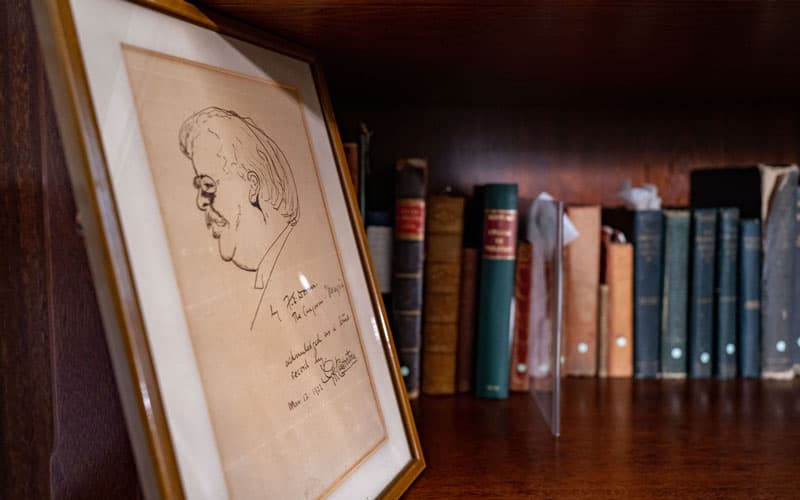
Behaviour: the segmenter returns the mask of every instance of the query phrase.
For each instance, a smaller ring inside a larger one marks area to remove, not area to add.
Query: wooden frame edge
[[[34,0],[33,5],[34,17],[50,87],[81,228],[83,233],[108,347],[133,448],[142,488],[148,498],[183,499],[183,489],[147,340],[112,190],[98,125],[94,113],[84,65],[70,8],[66,3],[58,0]],[[129,397],[143,391],[144,397]]]
[[[148,498],[182,499],[184,493],[151,357],[119,219],[107,171],[107,164],[96,118],[94,114],[85,69],[69,4],[58,0],[33,0],[33,7],[40,44],[42,48],[75,198],[82,224],[99,305],[129,430],[133,446],[146,446],[145,450],[139,449],[135,456],[143,487]],[[313,52],[235,20],[197,7],[182,0],[130,0],[135,3],[222,34],[308,62],[310,66],[336,163],[373,310],[382,331],[382,342],[412,459],[381,492],[382,497],[397,498],[406,491],[426,466],[411,406],[399,368],[399,361],[374,271],[365,233],[321,65]],[[145,390],[147,402],[140,398],[124,397]],[[133,423],[127,415],[138,414],[141,418]],[[132,297],[123,297],[122,290],[133,290]]]
[[[317,90],[331,141],[334,147],[341,183],[344,190],[351,223],[366,276],[368,289],[373,303],[379,308],[375,312],[380,321],[384,334],[383,341],[386,359],[389,364],[393,383],[408,439],[412,460],[383,491],[382,495],[387,498],[399,498],[422,472],[426,465],[411,406],[399,368],[400,364],[396,349],[387,319],[388,318],[374,271],[374,267],[368,247],[367,240],[352,182],[346,162],[346,156],[334,117],[332,105],[321,65],[315,62],[311,64]]]

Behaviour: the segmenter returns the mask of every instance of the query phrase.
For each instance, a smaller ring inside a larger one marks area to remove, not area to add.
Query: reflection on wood
[[[748,380],[730,381],[703,380],[699,381],[564,378],[561,436],[553,439],[533,400],[526,394],[514,394],[510,399],[490,402],[465,395],[445,399],[423,397],[416,408],[416,418],[429,467],[407,494],[408,499],[477,497],[594,498],[786,498],[796,496],[796,479],[800,473],[797,448],[800,437],[800,404],[797,399],[800,381],[788,382]]]

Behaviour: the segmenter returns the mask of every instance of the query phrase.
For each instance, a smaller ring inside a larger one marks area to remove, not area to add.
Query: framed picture
[[[132,3],[120,0],[36,0],[33,6],[110,350],[143,487],[148,498],[359,498],[400,495],[423,470],[424,462],[350,184],[341,145],[321,71],[311,53],[229,20],[210,17],[180,0]]]

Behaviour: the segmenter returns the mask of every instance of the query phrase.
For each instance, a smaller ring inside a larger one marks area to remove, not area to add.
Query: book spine
[[[393,241],[394,237],[390,214],[387,212],[367,212],[366,232],[369,249],[374,269],[381,293],[385,300],[391,292],[392,276],[392,269]]]
[[[800,374],[800,186],[797,187],[795,201],[795,232],[793,270],[794,276],[793,280],[794,284],[793,309],[793,337],[791,338],[792,358],[794,369],[797,374]]]
[[[467,392],[472,390],[474,370],[474,347],[476,327],[475,323],[478,285],[479,250],[475,248],[464,247],[462,255],[461,290],[460,291],[457,364],[457,392]]]
[[[761,249],[761,228],[760,221],[756,219],[749,219],[740,221],[739,252],[740,256],[739,265],[739,295],[738,299],[739,315],[738,329],[740,373],[742,377],[760,377],[760,335],[761,307],[760,303]]]
[[[797,169],[779,176],[767,202],[769,208],[762,226],[763,247],[761,300],[762,308],[762,358],[761,369],[763,378],[787,378],[793,375],[792,357],[789,345],[796,336],[792,331],[792,322],[793,268],[795,229],[795,199],[797,188]]]
[[[712,375],[713,320],[714,306],[716,231],[717,214],[715,209],[694,209],[693,214],[691,265],[691,289],[689,339],[690,344],[689,355],[689,373],[692,378],[706,378]]]
[[[735,208],[720,208],[718,214],[716,288],[715,339],[715,352],[716,374],[718,378],[734,378],[737,373],[737,324],[737,273],[739,210]]]
[[[606,248],[606,281],[608,288],[608,377],[629,377],[633,376],[634,288],[634,249],[631,243],[609,243]]]
[[[567,207],[567,214],[579,235],[565,250],[564,332],[565,341],[564,360],[564,371],[565,375],[592,376],[596,374],[598,293],[600,261],[600,245],[601,211],[599,206],[587,206],[585,207]]]
[[[598,345],[597,368],[598,377],[604,378],[608,376],[608,360],[609,338],[609,287],[605,284],[600,284],[598,291]]]
[[[484,205],[483,242],[481,259],[479,309],[475,382],[475,392],[477,397],[496,398],[500,399],[508,397],[509,372],[510,358],[509,333],[514,282],[515,254],[517,234],[517,184],[497,184],[486,186],[483,193]]]
[[[659,210],[642,210],[633,212],[634,264],[634,375],[640,378],[656,378],[659,372],[659,354],[663,260],[663,213]]]
[[[454,394],[456,390],[456,358],[458,331],[458,321],[463,229],[464,199],[456,196],[431,196],[428,200],[427,210],[428,214],[426,242],[425,270],[424,313],[423,319],[422,392],[426,394]]]
[[[519,241],[517,249],[516,266],[514,289],[515,306],[514,331],[512,346],[512,356],[510,372],[510,390],[518,392],[529,391],[528,364],[528,349],[530,330],[530,307],[532,279],[532,244],[526,241]]]
[[[370,164],[370,145],[372,133],[363,121],[360,125],[360,133],[358,149],[358,166],[356,170],[357,177],[353,178],[353,182],[356,187],[356,191],[358,194],[358,203],[361,211],[362,219],[366,219],[367,205],[366,195],[367,191],[367,183],[371,173]]]
[[[665,212],[664,274],[663,291],[661,354],[661,371],[663,377],[685,377],[687,373],[687,338],[689,287],[689,248],[690,216],[688,210],[671,210]]]
[[[423,159],[399,160],[397,167],[396,184],[395,239],[393,261],[393,283],[392,287],[393,331],[402,373],[409,398],[415,398],[419,395],[420,377],[420,355],[425,223],[425,196],[427,176],[427,166]]]

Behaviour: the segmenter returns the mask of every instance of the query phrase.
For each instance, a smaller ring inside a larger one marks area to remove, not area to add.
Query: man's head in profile
[[[197,208],[204,213],[206,226],[217,241],[221,258],[246,271],[257,271],[256,288],[264,288],[277,258],[292,227],[297,223],[299,215],[298,193],[291,168],[282,150],[249,118],[243,117],[232,111],[210,107],[194,114],[183,122],[179,133],[180,149],[193,165]]]

